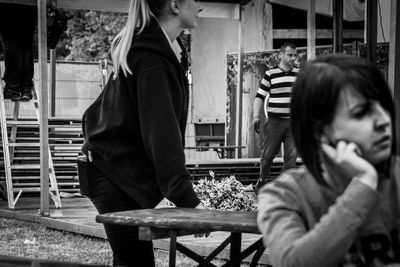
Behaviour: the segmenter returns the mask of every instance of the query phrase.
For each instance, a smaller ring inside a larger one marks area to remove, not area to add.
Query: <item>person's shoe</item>
[[[31,100],[33,96],[32,93],[32,89],[30,88],[27,90],[25,89],[22,91],[21,100],[22,101],[26,102]]]
[[[15,91],[10,89],[4,88],[4,99],[8,99],[14,102],[16,101],[20,101],[21,100],[21,96],[20,92]]]

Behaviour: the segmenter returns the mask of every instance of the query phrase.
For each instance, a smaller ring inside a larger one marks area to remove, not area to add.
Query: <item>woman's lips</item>
[[[375,142],[373,143],[376,145],[380,145],[389,144],[391,140],[391,139],[390,135],[385,135]]]

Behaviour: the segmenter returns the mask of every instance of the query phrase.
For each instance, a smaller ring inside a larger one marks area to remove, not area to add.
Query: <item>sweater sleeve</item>
[[[141,73],[138,77],[137,83],[138,111],[141,128],[141,134],[147,155],[153,163],[158,184],[163,195],[179,207],[194,207],[200,202],[194,190],[190,181],[190,176],[186,168],[184,150],[182,142],[182,134],[179,125],[184,104],[183,91],[176,76],[169,71],[161,68],[154,68]]]
[[[258,198],[259,208],[257,220],[259,228],[263,235],[265,245],[269,248],[271,263],[276,267],[285,267],[294,266],[298,267],[327,266],[335,266],[344,259],[346,253],[352,244],[359,228],[363,225],[378,199],[378,193],[355,178],[351,182],[344,192],[312,228],[308,229],[305,211],[307,209],[304,197],[301,196],[300,187],[289,177],[282,177],[282,181],[270,184],[264,187]]]

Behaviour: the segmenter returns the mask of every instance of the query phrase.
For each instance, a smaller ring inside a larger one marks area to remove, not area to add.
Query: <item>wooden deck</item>
[[[10,218],[15,219],[39,223],[44,226],[49,228],[82,234],[102,238],[106,238],[102,224],[96,223],[95,218],[97,212],[91,202],[86,198],[62,198],[63,207],[60,209],[55,209],[53,203],[51,202],[50,217],[41,217],[38,212],[40,207],[40,199],[37,197],[25,197],[20,199],[15,210],[8,209],[7,201],[0,199],[0,217]],[[195,238],[191,236],[178,237],[178,241],[199,254],[205,256],[215,249],[229,234],[224,232],[212,232],[208,238]],[[242,248],[245,248],[260,237],[260,235],[248,234],[243,234],[242,241]],[[154,247],[160,249],[169,250],[169,239],[163,239],[154,241]],[[265,251],[260,260],[261,264],[269,264],[268,256]],[[219,254],[221,258],[229,258],[229,249],[226,249]]]

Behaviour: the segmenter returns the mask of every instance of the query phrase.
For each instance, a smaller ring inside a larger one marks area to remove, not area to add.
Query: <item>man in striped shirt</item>
[[[296,46],[291,43],[284,43],[281,47],[279,55],[281,60],[278,65],[273,68],[266,71],[256,95],[253,106],[253,125],[256,132],[260,134],[260,114],[264,106],[264,111],[266,119],[262,130],[261,143],[260,178],[256,185],[256,191],[270,179],[270,170],[273,160],[279,151],[283,141],[284,145],[284,170],[295,167],[297,154],[290,128],[290,103],[292,87],[299,69],[295,65],[297,54]]]

